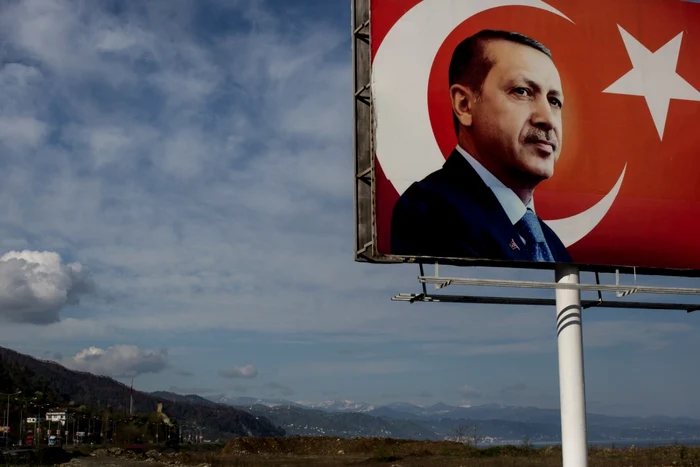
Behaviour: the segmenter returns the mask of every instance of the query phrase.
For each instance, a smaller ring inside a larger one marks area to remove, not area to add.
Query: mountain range
[[[456,437],[458,432],[469,432],[470,436],[482,439],[517,441],[523,440],[557,442],[561,435],[560,410],[490,404],[468,407],[462,407],[439,403],[428,406],[419,406],[411,403],[401,402],[380,406],[347,400],[312,403],[277,399],[237,398],[214,396],[212,400],[234,406],[258,416],[263,416],[282,428],[290,435],[365,436],[382,436],[413,439],[447,439]],[[700,420],[683,417],[624,417],[590,413],[586,415],[589,440],[612,442],[637,439],[671,440],[676,439],[700,439]]]
[[[205,436],[212,439],[223,439],[240,436],[278,436],[291,435],[353,437],[363,436],[437,440],[468,436],[474,439],[497,442],[522,440],[558,442],[561,434],[559,410],[491,404],[469,407],[460,407],[441,403],[425,406],[401,402],[380,406],[347,400],[311,402],[245,397],[184,395],[163,391],[150,392],[133,391],[134,410],[138,413],[153,413],[160,402],[167,415],[180,424],[195,424],[204,429]],[[32,396],[46,406],[71,407],[75,410],[98,412],[107,410],[115,416],[127,416],[131,388],[111,378],[70,370],[54,362],[40,360],[0,346],[0,392],[9,393],[21,389],[24,398]],[[683,417],[620,417],[589,413],[587,419],[589,440],[610,442],[639,439],[677,440],[700,439],[700,420]],[[11,423],[19,418],[19,404],[14,404],[10,414]]]

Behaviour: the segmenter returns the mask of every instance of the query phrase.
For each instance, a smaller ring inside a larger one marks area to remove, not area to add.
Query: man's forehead
[[[525,79],[535,82],[541,87],[561,92],[562,88],[559,73],[553,61],[544,53],[530,46],[503,40],[497,40],[488,42],[485,51],[493,63],[492,71],[496,71],[500,79],[514,79],[518,78]]]

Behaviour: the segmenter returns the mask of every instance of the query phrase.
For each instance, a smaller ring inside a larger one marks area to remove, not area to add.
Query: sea
[[[700,446],[700,438],[694,438],[692,439],[633,439],[611,440],[588,440],[588,446],[595,447],[627,448],[633,446],[640,448],[659,447],[665,447],[677,445],[690,446]],[[479,447],[501,446],[508,445],[519,446],[523,444],[522,440],[499,440],[486,443],[479,443]],[[529,443],[534,447],[538,448],[542,447],[560,445],[562,441],[533,441]]]

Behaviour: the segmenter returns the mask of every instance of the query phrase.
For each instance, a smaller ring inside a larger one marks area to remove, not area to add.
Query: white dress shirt
[[[470,154],[457,144],[456,149],[467,161],[473,168],[484,182],[491,190],[501,205],[512,224],[515,225],[525,214],[528,208],[535,212],[534,202],[532,197],[526,206],[519,197],[513,190],[507,187]]]

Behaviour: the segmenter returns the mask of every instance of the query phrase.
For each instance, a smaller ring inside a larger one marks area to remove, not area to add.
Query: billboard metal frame
[[[372,123],[373,125],[371,89],[371,60],[370,9],[369,0],[352,0],[352,29],[353,83],[354,105],[353,111],[354,131],[353,147],[355,167],[354,194],[355,244],[355,258],[359,261],[371,261],[376,256],[375,251],[376,238],[374,201],[375,173]]]

